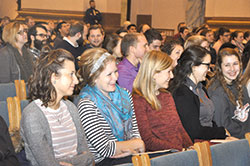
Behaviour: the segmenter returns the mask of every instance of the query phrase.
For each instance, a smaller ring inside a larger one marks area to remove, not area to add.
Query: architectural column
[[[127,6],[128,0],[121,0],[121,20],[120,25],[124,25],[123,24],[127,19]]]

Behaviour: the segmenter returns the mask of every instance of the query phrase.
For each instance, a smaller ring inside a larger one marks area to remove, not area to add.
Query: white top
[[[52,144],[55,156],[55,158],[59,159],[71,157],[77,155],[77,135],[75,126],[72,120],[72,118],[69,112],[65,103],[61,101],[60,103],[60,107],[56,110],[54,110],[48,107],[42,106],[42,101],[38,98],[35,102],[40,109],[41,109],[48,121],[50,127],[52,139]]]

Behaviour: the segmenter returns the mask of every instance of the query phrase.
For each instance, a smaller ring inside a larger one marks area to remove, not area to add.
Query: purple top
[[[120,86],[127,89],[131,92],[132,92],[133,83],[136,76],[138,72],[140,65],[139,63],[137,67],[136,67],[130,62],[129,61],[127,58],[124,58],[118,65],[118,70],[119,76],[117,81]]]

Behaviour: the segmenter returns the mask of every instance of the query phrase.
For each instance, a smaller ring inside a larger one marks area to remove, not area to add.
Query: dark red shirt
[[[171,94],[167,93],[161,92],[157,97],[161,105],[161,109],[157,110],[153,110],[150,104],[146,100],[145,98],[135,94],[133,96],[134,105],[136,117],[138,125],[139,131],[144,142],[146,147],[146,150],[151,151],[161,150],[168,149],[175,149],[182,150],[182,148],[186,148],[192,145],[192,141],[183,127],[177,112],[173,98]]]

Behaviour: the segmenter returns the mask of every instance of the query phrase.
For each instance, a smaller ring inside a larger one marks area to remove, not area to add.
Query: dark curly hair
[[[51,77],[53,73],[54,74],[59,75],[58,70],[62,69],[64,64],[64,61],[67,60],[74,62],[74,58],[71,53],[63,49],[57,49],[51,51],[45,56],[41,57],[36,63],[33,74],[31,76],[28,82],[29,95],[29,99],[32,100],[40,99],[42,101],[44,106],[47,107],[49,103],[53,103],[57,100],[57,95],[56,90],[51,81]]]
[[[202,62],[204,58],[209,52],[204,48],[200,46],[194,45],[193,45],[184,50],[179,60],[178,59],[178,64],[174,70],[174,78],[170,81],[170,85],[168,89],[169,91],[173,93],[180,85],[184,83],[186,79],[192,72],[192,67],[201,65]]]

